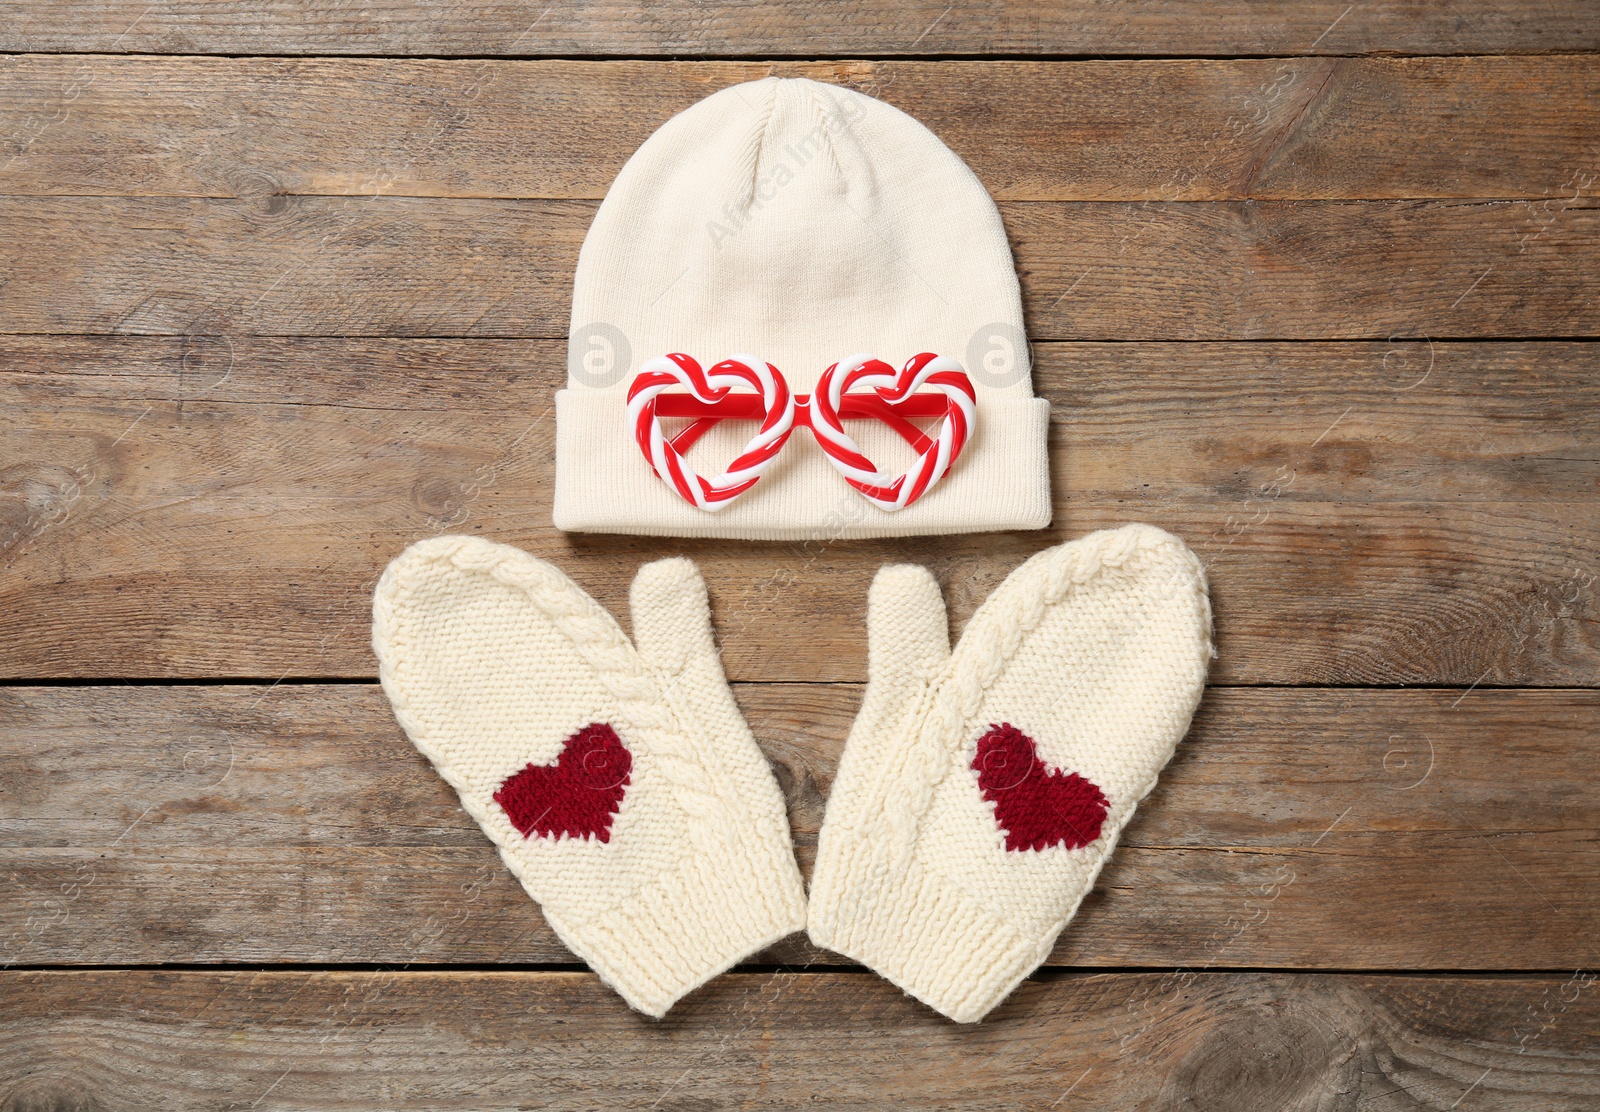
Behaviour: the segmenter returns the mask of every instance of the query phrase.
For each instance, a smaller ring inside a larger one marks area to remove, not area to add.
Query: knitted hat
[[[804,79],[768,79],[723,89],[669,120],[644,143],[620,172],[586,236],[575,275],[568,387],[557,394],[556,526],[575,531],[762,539],[842,538],[1044,528],[1052,516],[1046,449],[1049,404],[1033,395],[1018,283],[998,210],[969,168],[922,125],[896,108],[853,91]]]

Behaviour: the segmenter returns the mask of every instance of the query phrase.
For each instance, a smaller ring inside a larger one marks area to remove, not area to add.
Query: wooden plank
[[[1305,202],[1002,204],[1015,252],[1031,334],[1037,339],[1207,339],[1576,336],[1600,333],[1600,310],[1595,267],[1600,258],[1600,206],[1584,196],[1554,213],[1544,206],[1512,202]]]
[[[1600,49],[1600,32],[1583,0],[1523,0],[1514,7],[1485,0],[1458,0],[1447,7],[1421,0],[1352,6],[1339,0],[1300,0],[1263,4],[1242,0],[1218,0],[1199,12],[1175,0],[1136,0],[1111,6],[1086,0],[968,0],[948,5],[932,0],[869,4],[842,0],[775,0],[711,6],[678,0],[641,7],[621,0],[542,7],[490,0],[465,9],[434,0],[395,0],[380,7],[341,9],[302,0],[275,0],[245,5],[187,0],[150,7],[133,0],[100,0],[92,5],[40,0],[0,29],[0,49],[14,51],[254,54],[751,56],[1013,54],[1112,55],[1442,53],[1514,53]]]
[[[1526,202],[1003,203],[1034,340],[1073,340],[1578,336],[1600,333],[1600,205],[1584,196],[1551,206]],[[0,197],[0,261],[9,279],[0,289],[0,330],[13,333],[224,332],[231,334],[560,337],[569,329],[571,271],[596,202],[372,197],[271,197],[261,199]]]
[[[1283,501],[1372,502],[1593,501],[1600,492],[1600,461],[1581,459],[1600,436],[1600,344],[1559,341],[1450,343],[1398,339],[1392,342],[1234,343],[1034,343],[1034,386],[1054,403],[1055,487],[1072,498],[1215,502],[1248,499],[1271,472],[1250,472],[1251,461],[1287,464],[1295,476],[1277,495]],[[467,450],[486,451],[521,432],[566,382],[566,341],[531,341],[261,337],[206,334],[202,318],[193,334],[178,336],[0,336],[0,405],[18,418],[8,429],[8,457],[66,460],[68,445],[123,431],[113,420],[140,416],[146,406],[227,406],[219,419],[239,422],[237,441],[255,438],[243,423],[262,421],[273,407],[301,407],[307,417],[360,409],[371,422],[461,417],[438,431]],[[124,442],[139,440],[144,422]]]
[[[572,961],[446,786],[402,736],[376,686],[0,688],[0,964],[555,962]],[[1393,969],[1556,969],[1591,963],[1600,915],[1600,816],[1591,741],[1600,725],[1600,691],[1211,689],[1191,733],[1050,960],[1056,965]],[[855,685],[740,685],[737,694],[786,794],[799,860],[808,875],[827,794],[861,693]],[[840,962],[794,937],[763,959],[799,964]]]
[[[1600,130],[1600,59],[1594,56],[1140,61],[737,63],[37,56],[0,58],[0,117],[20,122],[10,156],[0,163],[0,194],[163,195],[265,198],[287,194],[600,199],[631,152],[664,120],[719,88],[775,73],[847,84],[884,99],[923,121],[968,162],[997,199],[1024,201],[1310,199],[1529,198],[1551,214],[1592,190],[1600,175],[1592,140]]]
[[[1530,1110],[1591,1110],[1600,1094],[1595,975],[1581,969],[1569,975],[1494,978],[1263,974],[1079,974],[1028,983],[978,1027],[952,1025],[870,974],[777,972],[725,975],[685,1000],[661,1022],[638,1017],[587,974],[559,973],[97,971],[0,974],[0,1091],[16,1109],[116,1107],[353,1109],[722,1108],[734,1092],[760,1107],[868,1108],[894,1103],[943,1109],[1090,1108],[1312,1109],[1329,1107]]]
[[[1225,683],[1594,683],[1600,663],[1596,570],[1600,353],[1586,344],[1040,345],[1037,389],[1055,403],[1054,461],[1057,520],[1047,532],[869,542],[750,545],[557,534],[550,526],[551,392],[565,373],[562,343],[265,339],[225,335],[0,340],[0,399],[8,412],[0,484],[0,674],[14,677],[371,676],[368,597],[382,567],[409,542],[436,533],[479,532],[554,560],[618,613],[640,562],[683,552],[699,560],[709,577],[728,669],[739,680],[862,680],[865,672],[860,618],[870,577],[882,561],[920,560],[941,576],[958,626],[1009,570],[1043,546],[1128,520],[1148,520],[1181,534],[1209,565],[1223,649],[1212,680]]]

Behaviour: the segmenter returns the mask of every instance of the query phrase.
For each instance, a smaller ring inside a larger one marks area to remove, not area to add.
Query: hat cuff
[[[975,435],[947,475],[916,503],[896,512],[884,511],[851,488],[809,436],[792,436],[780,457],[754,488],[720,511],[706,511],[689,504],[655,474],[629,434],[624,396],[617,392],[568,387],[556,394],[557,454],[554,524],[564,531],[758,540],[835,540],[876,537],[1042,529],[1049,525],[1052,513],[1047,450],[1050,405],[1037,397],[980,398]]]

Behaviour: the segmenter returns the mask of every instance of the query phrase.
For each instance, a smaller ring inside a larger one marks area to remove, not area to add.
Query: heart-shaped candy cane
[[[684,499],[702,510],[719,511],[754,486],[793,432],[796,402],[780,372],[768,364],[748,355],[735,355],[715,365],[706,373],[693,358],[680,352],[647,360],[628,391],[627,416],[638,445],[658,476],[671,484]],[[696,401],[709,406],[729,396],[731,390],[744,384],[759,392],[763,414],[761,427],[725,471],[709,480],[688,467],[682,453],[719,419],[704,417],[670,440],[665,436],[656,412],[656,397],[671,387],[684,387]]]
[[[864,354],[854,355],[827,368],[810,400],[810,426],[827,456],[849,484],[885,511],[897,511],[915,502],[945,476],[969,438],[975,419],[975,391],[961,364],[953,358],[923,352],[910,358],[898,373],[887,363]],[[880,471],[844,429],[840,414],[847,400],[858,403],[865,400],[851,391],[861,385],[873,391],[884,405],[880,417],[921,453],[913,468],[898,476]],[[945,414],[937,436],[930,439],[890,408],[907,400],[925,385],[946,396]]]

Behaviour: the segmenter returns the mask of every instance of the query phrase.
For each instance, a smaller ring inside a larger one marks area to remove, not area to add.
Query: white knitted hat
[[[1033,395],[1018,283],[997,208],[967,166],[923,126],[896,108],[853,91],[804,79],[770,78],[721,90],[668,121],[645,142],[620,172],[584,241],[575,276],[568,387],[558,393],[555,524],[563,530],[756,539],[842,538],[1044,528],[1051,515],[1046,445],[1049,405]],[[679,454],[670,445],[684,416],[706,416],[719,388],[731,386],[733,399],[718,413],[740,418],[693,429]],[[855,395],[855,401],[795,405],[837,363],[831,396]],[[923,436],[904,418],[936,417]]]

